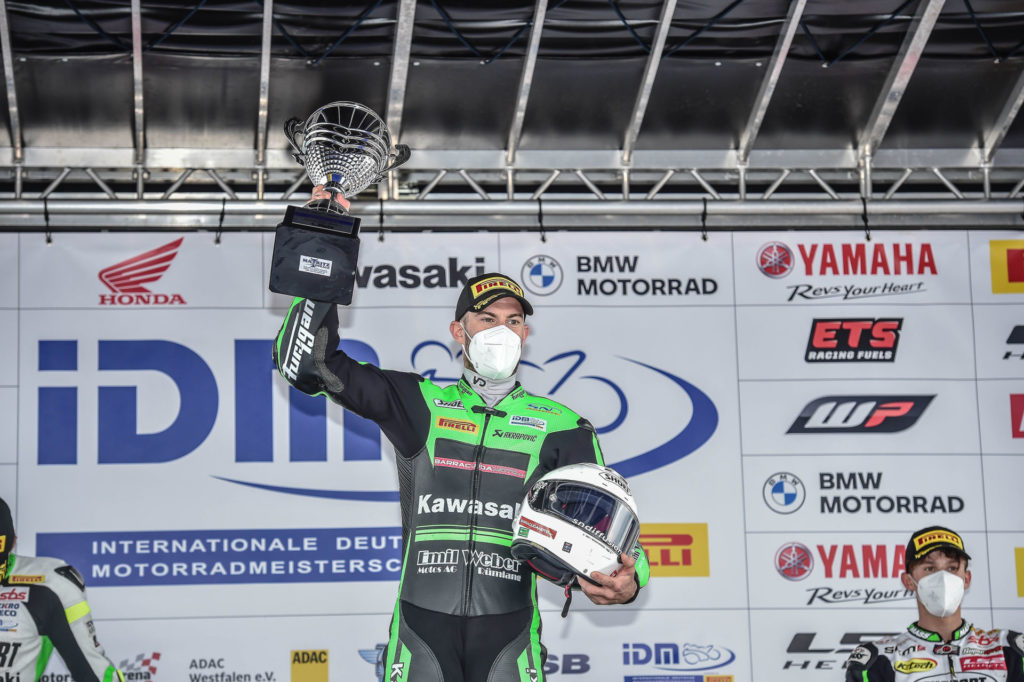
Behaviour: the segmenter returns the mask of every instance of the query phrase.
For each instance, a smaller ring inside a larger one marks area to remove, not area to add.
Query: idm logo
[[[282,381],[271,361],[271,340],[237,339],[216,354],[216,377],[209,360],[188,345],[169,340],[100,340],[39,340],[37,460],[40,465],[75,465],[95,447],[95,463],[155,465],[179,460],[200,448],[217,426],[220,437],[226,429],[233,434],[233,460],[236,464],[263,463],[328,462],[328,447],[337,448],[336,441],[328,442],[328,400],[276,385]],[[691,418],[678,426],[674,420],[660,420],[672,429],[657,443],[609,464],[627,478],[658,469],[689,455],[710,439],[718,424],[717,408],[700,388],[663,368],[628,358],[595,360],[579,349],[554,354],[542,362],[523,362],[524,383],[538,393],[559,400],[571,393],[599,393],[610,414],[594,424],[598,434],[609,434],[657,415],[639,412],[629,419],[638,392],[623,381],[627,375],[643,374],[643,381],[657,383],[691,405]],[[344,462],[383,463],[380,429],[374,423],[347,411],[341,417],[341,451]],[[299,486],[285,487],[266,481],[244,480],[236,473],[221,480],[285,493],[364,501],[398,501],[397,490],[338,490]],[[458,356],[438,340],[417,343],[409,356],[414,371],[441,384],[454,383],[458,377],[439,377],[441,366],[450,375]],[[379,365],[378,353],[368,344],[346,338],[339,347],[357,361]],[[285,396],[287,433],[286,458],[274,449],[274,413]],[[143,376],[159,376],[168,389],[159,395],[138,390]],[[138,416],[160,411],[162,422],[160,429],[145,428]],[[83,368],[91,379],[80,379],[79,354],[97,365]],[[95,420],[85,431],[79,419]],[[586,407],[576,407],[574,399],[565,401],[586,415]],[[97,344],[82,354],[80,344]],[[82,442],[89,442],[88,452],[79,453]],[[226,380],[222,369],[234,362]]]

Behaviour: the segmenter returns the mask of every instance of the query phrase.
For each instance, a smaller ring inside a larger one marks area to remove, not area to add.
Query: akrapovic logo
[[[805,362],[891,362],[895,360],[903,318],[865,319],[821,319],[815,318],[812,323],[805,354]]]
[[[103,269],[98,274],[99,279],[113,293],[100,295],[99,304],[128,306],[143,305],[183,305],[187,303],[180,294],[154,293],[145,286],[159,280],[168,269],[176,256],[184,238],[180,237],[176,240]]]
[[[902,431],[910,427],[916,422],[935,396],[931,395],[901,396],[877,396],[873,395],[845,396],[821,397],[807,404],[787,432],[793,434],[824,433],[888,433]]]
[[[312,315],[316,305],[313,300],[305,300],[299,321],[290,338],[286,340],[287,345],[282,363],[282,372],[288,379],[297,379],[298,371],[303,356],[311,353],[315,336],[310,329]]]
[[[362,266],[356,270],[356,285],[360,288],[392,289],[443,288],[460,288],[468,284],[468,279],[485,273],[485,258],[477,255],[472,265],[462,265],[457,257],[450,257],[446,264],[430,264],[421,266],[413,264],[392,265],[388,264]]]

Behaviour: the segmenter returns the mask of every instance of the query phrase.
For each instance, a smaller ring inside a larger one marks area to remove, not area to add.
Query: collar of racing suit
[[[517,372],[512,374],[509,378],[501,380],[489,379],[480,375],[468,368],[464,368],[463,376],[467,385],[471,387],[484,401],[488,407],[493,407],[511,392],[515,388],[517,380]]]
[[[940,634],[921,627],[915,622],[908,626],[907,630],[912,635],[921,639],[932,642],[942,642],[943,640]],[[963,638],[971,631],[971,624],[964,620],[957,629],[953,631],[951,641],[955,641]]]

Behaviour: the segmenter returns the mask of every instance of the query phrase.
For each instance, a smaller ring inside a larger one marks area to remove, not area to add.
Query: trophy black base
[[[272,292],[347,305],[351,303],[354,289],[359,242],[358,237],[359,219],[350,216],[324,213],[306,208],[290,206],[287,210],[283,221],[277,227],[273,251],[269,282],[269,288]]]

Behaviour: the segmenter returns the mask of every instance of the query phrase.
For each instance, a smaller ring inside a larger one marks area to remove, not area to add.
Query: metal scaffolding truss
[[[563,35],[566,19],[553,16],[568,3],[536,0],[527,7],[529,18],[492,20],[490,28],[514,29],[522,39],[518,69],[505,71],[512,109],[485,116],[502,122],[485,133],[502,144],[454,146],[442,120],[433,129],[409,118],[424,95],[410,84],[411,72],[434,55],[418,56],[413,38],[428,27],[423,2],[394,0],[388,17],[368,18],[368,9],[342,38],[359,29],[390,30],[390,53],[333,55],[334,63],[388,64],[377,99],[395,140],[412,135],[412,160],[354,203],[353,212],[381,229],[508,229],[594,227],[734,228],[838,226],[1024,226],[1024,128],[1017,119],[1024,100],[1024,56],[1008,51],[1008,58],[996,60],[1004,88],[962,92],[982,110],[968,145],[908,145],[914,121],[905,121],[894,145],[885,144],[939,22],[956,23],[945,0],[869,4],[893,5],[891,12],[874,17],[871,35],[887,30],[893,50],[863,63],[887,65],[853,130],[830,131],[830,146],[801,146],[800,120],[782,137],[777,131],[764,141],[765,123],[779,103],[780,87],[799,38],[821,51],[807,26],[809,7],[823,15],[822,2],[749,2],[785,10],[772,18],[770,48],[740,60],[759,74],[753,94],[730,106],[735,125],[719,144],[674,148],[664,143],[672,110],[656,112],[661,138],[644,139],[654,100],[663,109],[667,98],[654,91],[663,80],[680,78],[673,61],[691,40],[720,26],[737,3],[720,2],[720,11],[675,47],[665,47],[691,22],[692,6],[665,0],[655,14],[624,22],[644,49],[642,58],[630,57],[640,77],[614,98],[622,113],[612,146],[570,136],[571,145],[526,143],[530,111],[540,105],[535,89],[546,29]],[[154,41],[147,46],[143,0],[131,0],[124,18],[130,28],[130,101],[125,101],[130,136],[114,131],[99,144],[48,143],[43,133],[28,134],[18,96],[27,84],[18,77],[21,63],[50,64],[55,55],[18,54],[10,3],[0,0],[0,56],[5,76],[9,147],[0,150],[0,229],[81,229],[152,228],[269,229],[286,206],[301,201],[310,184],[282,144],[272,122],[290,91],[275,99],[275,69],[289,61],[275,53],[275,1],[263,0],[259,8],[259,45],[252,97],[252,144],[159,146],[149,144],[152,112],[165,110],[170,97],[219,100],[215,93],[164,92],[158,87],[169,67],[162,63],[148,70]],[[734,49],[726,34],[692,60],[713,74],[687,84],[712,87],[714,70]],[[487,16],[462,7],[468,19],[437,11],[464,44],[471,45],[460,30],[485,30]],[[80,108],[85,125],[100,124],[94,98],[69,103]],[[1024,27],[1024,12],[997,12],[994,1],[989,17]],[[176,124],[187,128],[205,125],[194,103]],[[589,31],[606,30],[611,22],[590,5]],[[928,87],[919,88],[917,109],[929,107],[935,65]],[[787,96],[814,97],[817,83],[811,82]],[[64,59],[88,66],[90,57],[71,50]],[[820,65],[832,68],[849,50]],[[630,3],[610,3],[622,15]],[[41,101],[38,83],[27,87]],[[735,31],[754,21],[734,23]]]

